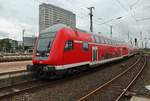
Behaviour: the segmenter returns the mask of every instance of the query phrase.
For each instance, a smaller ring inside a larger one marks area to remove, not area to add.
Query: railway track
[[[0,99],[11,98],[13,96],[24,93],[25,92],[33,92],[31,91],[39,90],[41,88],[43,89],[45,87],[50,87],[50,88],[54,86],[52,85],[59,85],[60,83],[62,84],[66,82],[66,81],[70,81],[77,78],[80,78],[80,74],[78,75],[76,75],[68,77],[64,79],[53,81],[42,81],[36,80],[38,81],[32,81],[18,84],[9,86],[8,87],[0,88]],[[87,75],[91,73],[91,71],[90,71],[86,73],[81,73],[81,77],[84,77],[82,76]],[[94,70],[93,71],[94,73]]]
[[[112,78],[112,79],[105,83],[100,86],[79,99],[77,100],[80,101],[98,101],[96,100],[105,101],[119,101],[123,96],[129,88],[134,82],[140,74],[144,68],[146,64],[146,57],[141,56],[137,61],[124,71],[116,76]]]
[[[21,70],[17,71],[13,71],[9,72],[0,73],[0,89],[8,87],[19,84],[24,83],[29,81],[34,80],[34,79],[31,72],[29,72],[25,70]]]
[[[33,90],[39,89],[41,87],[46,86],[50,84],[50,82],[45,82],[38,80],[32,80],[32,81],[21,83],[14,85],[9,86],[1,88],[0,89],[0,99],[1,99],[13,96],[14,95],[21,94],[19,93],[27,92]]]
[[[21,94],[25,92],[30,92],[35,91],[41,89],[43,89],[45,87],[52,87],[63,82],[65,82],[69,80],[73,80],[71,79],[75,77],[69,77],[65,79],[56,80],[58,79],[54,80],[39,80],[35,79],[31,81],[27,82],[20,83],[18,84],[5,87],[0,88],[0,100],[7,98],[11,98],[13,96]]]
[[[17,71],[13,71],[9,72],[0,73],[0,79],[9,78],[22,75],[27,75],[32,73],[30,72],[29,72],[26,70],[21,70]]]

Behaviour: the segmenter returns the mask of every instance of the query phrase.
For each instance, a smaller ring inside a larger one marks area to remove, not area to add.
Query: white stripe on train
[[[117,60],[121,59],[126,56],[125,54],[125,56],[117,57],[109,59],[107,59],[99,61],[92,62],[88,61],[84,62],[76,63],[64,65],[54,66],[56,70],[61,70],[70,68],[78,66],[86,65],[89,64],[90,66],[98,64],[102,64],[106,63]]]

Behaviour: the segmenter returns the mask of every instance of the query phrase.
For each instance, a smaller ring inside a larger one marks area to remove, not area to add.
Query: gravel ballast
[[[117,75],[119,73],[126,69],[130,65],[134,62],[133,61],[131,58],[117,63],[116,63],[104,65],[99,66],[99,68],[92,69],[91,71],[87,71],[82,74],[83,75],[77,74],[75,78],[67,81],[65,82],[61,82],[52,87],[45,87],[42,89],[37,90],[37,91],[26,93],[19,95],[14,96],[11,98],[4,99],[1,101],[76,101],[81,97],[85,95],[104,83],[109,80],[113,77]],[[132,57],[135,58],[137,57]],[[135,59],[134,60],[135,62]]]
[[[148,56],[147,57],[147,64],[141,75],[140,75],[134,84],[135,85],[132,85],[126,94],[127,95],[129,96],[127,96],[120,100],[123,101],[130,101],[130,100],[132,96],[136,96],[145,98],[149,98],[150,100],[150,90],[146,89],[145,87],[146,85],[150,85],[150,55]]]

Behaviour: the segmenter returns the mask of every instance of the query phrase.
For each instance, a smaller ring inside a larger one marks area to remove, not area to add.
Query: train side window
[[[92,34],[91,38],[92,42],[96,43],[95,42],[95,38]]]
[[[107,40],[108,39],[104,39],[106,45],[108,43]]]
[[[70,40],[66,42],[65,46],[65,50],[69,50],[73,49],[73,42],[74,41]]]
[[[116,45],[116,41],[115,40],[113,41],[114,45]]]
[[[105,42],[103,38],[99,38],[101,39],[101,43],[104,44]]]
[[[83,42],[83,50],[88,51],[88,43],[87,42]]]
[[[114,45],[116,45],[116,41],[114,39]]]
[[[112,44],[113,44],[111,39],[110,41],[112,46]]]
[[[110,45],[112,44],[110,39],[108,40]]]
[[[99,36],[99,42],[101,45],[102,41],[101,38]]]
[[[112,41],[112,45],[115,45],[115,43],[113,39]]]
[[[111,44],[109,39],[107,40],[109,45]]]
[[[95,39],[96,39],[96,43],[99,43],[99,37],[96,36]]]

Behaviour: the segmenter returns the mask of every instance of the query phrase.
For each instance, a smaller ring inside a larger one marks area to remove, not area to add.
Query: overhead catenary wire
[[[134,12],[132,12],[132,10],[128,4],[129,10],[124,7],[123,4],[119,0],[115,0],[120,5],[120,7],[122,7],[125,11],[131,15],[131,18],[133,18],[134,21],[135,21],[136,24],[136,27],[138,28],[136,29],[138,31],[140,29],[141,32],[141,29],[137,21],[137,19],[135,18],[135,15],[133,15]],[[137,29],[138,29],[138,30]]]
[[[132,9],[134,8],[132,7],[134,7],[138,4],[140,0],[138,0],[129,7]]]
[[[150,20],[150,18],[144,18],[136,20],[139,22],[140,21]]]

